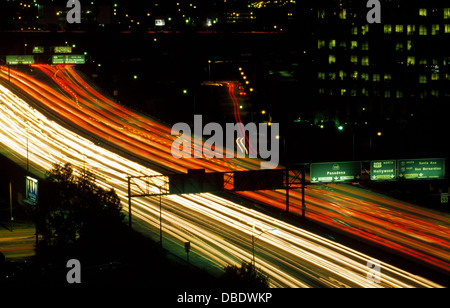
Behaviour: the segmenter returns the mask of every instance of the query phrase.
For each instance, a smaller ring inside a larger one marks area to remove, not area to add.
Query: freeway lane
[[[251,259],[251,235],[277,227],[278,234],[267,233],[258,239],[256,262],[271,278],[271,286],[276,287],[315,287],[319,286],[350,287],[439,287],[434,283],[382,262],[382,279],[380,284],[373,284],[365,278],[369,270],[366,265],[371,257],[296,227],[211,194],[169,196],[162,198],[164,241],[176,242],[181,248],[186,240],[191,241],[195,250],[217,267],[221,268],[225,265]],[[30,157],[33,167],[43,170],[51,168],[52,163],[59,162],[72,164],[77,172],[83,172],[84,165],[97,176],[97,184],[107,189],[112,186],[124,203],[126,199],[126,175],[159,174],[145,167],[102,148],[96,144],[66,129],[47,118],[0,84],[0,143],[21,156],[23,165],[26,157],[26,138],[34,145]],[[134,200],[133,207],[134,214],[145,222],[148,229],[157,232],[159,225],[159,205],[155,198]]]
[[[307,217],[311,219],[365,240],[450,274],[450,215],[422,209],[416,206],[348,185],[341,185],[309,186],[306,192]],[[78,75],[72,66],[63,66],[33,65],[55,81],[59,88],[67,92],[66,96],[58,97],[58,101],[49,101],[42,97],[36,97],[45,106],[52,109],[66,121],[78,123],[91,133],[101,136],[134,154],[163,165],[174,171],[185,172],[189,168],[205,168],[211,171],[221,171],[259,169],[258,160],[240,159],[217,159],[173,160],[170,154],[170,146],[175,137],[170,134],[170,129],[147,117],[131,112],[100,94]],[[241,195],[281,209],[285,208],[285,191],[274,191],[272,192],[242,192]],[[13,81],[28,91],[54,93],[51,88],[24,74],[13,72]],[[292,212],[300,213],[301,207],[301,194],[295,191],[291,192]],[[233,88],[229,86],[230,98],[236,107]],[[155,154],[155,149],[161,152]]]

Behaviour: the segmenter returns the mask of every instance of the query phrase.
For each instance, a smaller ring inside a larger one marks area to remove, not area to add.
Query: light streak
[[[164,236],[180,244],[188,239],[192,241],[196,250],[218,267],[251,259],[250,242],[253,226],[258,226],[266,229],[275,227],[279,230],[278,235],[266,234],[259,240],[259,253],[257,257],[257,265],[270,276],[273,287],[305,287],[313,285],[335,285],[336,280],[341,285],[364,287],[374,287],[366,279],[367,268],[366,263],[370,257],[268,216],[241,206],[212,194],[164,196],[164,207],[163,224]],[[19,164],[23,162],[26,156],[26,137],[32,144],[30,159],[35,169],[40,169],[42,173],[50,168],[53,163],[70,163],[75,166],[75,171],[81,174],[85,165],[98,176],[97,184],[105,188],[113,187],[124,204],[127,196],[126,176],[158,175],[159,173],[105,149],[48,119],[6,88],[0,84],[0,143],[20,156]],[[418,277],[386,264],[382,263],[383,272],[382,281],[377,287],[409,287],[414,286],[439,287],[435,283]],[[133,212],[155,231],[158,227],[159,211],[159,203],[152,198],[134,200]]]

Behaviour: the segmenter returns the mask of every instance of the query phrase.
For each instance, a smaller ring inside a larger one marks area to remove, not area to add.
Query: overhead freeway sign
[[[53,55],[52,58],[52,64],[85,64],[85,55]]]
[[[441,179],[445,178],[445,159],[441,158],[436,159],[420,159],[398,160],[398,179]]]
[[[396,160],[378,160],[374,161],[371,161],[370,170],[370,179],[374,181],[392,180],[396,180],[397,176],[397,170],[396,166],[397,164]]]
[[[6,61],[7,65],[17,65],[21,64],[22,65],[26,65],[33,64],[34,62],[34,56],[32,55],[7,55],[6,57]]]
[[[329,163],[312,163],[310,166],[310,179],[311,183],[321,183],[344,182],[348,182],[358,180],[361,178],[362,162],[331,162]]]
[[[58,46],[54,47],[54,53],[72,53],[72,47],[70,46]]]

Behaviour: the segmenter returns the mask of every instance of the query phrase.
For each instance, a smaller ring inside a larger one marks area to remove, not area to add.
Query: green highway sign
[[[52,64],[85,64],[85,55],[53,55],[52,58]]]
[[[310,179],[311,183],[324,183],[341,182],[345,182],[358,180],[361,178],[362,162],[332,162],[330,163],[312,163],[310,167]]]
[[[54,53],[72,53],[72,47],[68,46],[58,46],[54,47]]]
[[[7,65],[17,65],[21,64],[22,65],[26,65],[33,64],[34,62],[34,56],[32,55],[10,55],[6,56],[6,61]]]
[[[396,180],[396,176],[397,172],[396,167],[396,160],[379,160],[375,161],[371,161],[370,178],[375,181],[390,180]]]
[[[418,159],[402,160],[398,160],[397,164],[398,166],[398,175],[399,179],[441,179],[445,178],[445,159],[440,158],[438,159]]]
[[[34,46],[33,49],[33,51],[31,52],[40,54],[44,53],[44,47],[42,46]]]

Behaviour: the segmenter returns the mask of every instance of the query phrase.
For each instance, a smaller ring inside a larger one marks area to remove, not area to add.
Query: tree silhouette
[[[66,246],[75,243],[76,239],[87,237],[118,224],[122,223],[124,215],[121,211],[120,199],[115,192],[114,189],[106,190],[96,184],[94,175],[88,172],[83,172],[80,176],[75,175],[72,166],[68,163],[64,165],[54,164],[52,169],[47,174],[47,186],[38,208],[39,216],[39,232],[43,237],[42,244],[46,246]]]
[[[222,277],[222,281],[225,287],[230,287],[234,289],[261,289],[269,287],[269,278],[260,270],[255,268],[251,262],[247,262],[243,261],[241,267],[234,265],[229,265],[225,268],[225,272]]]

